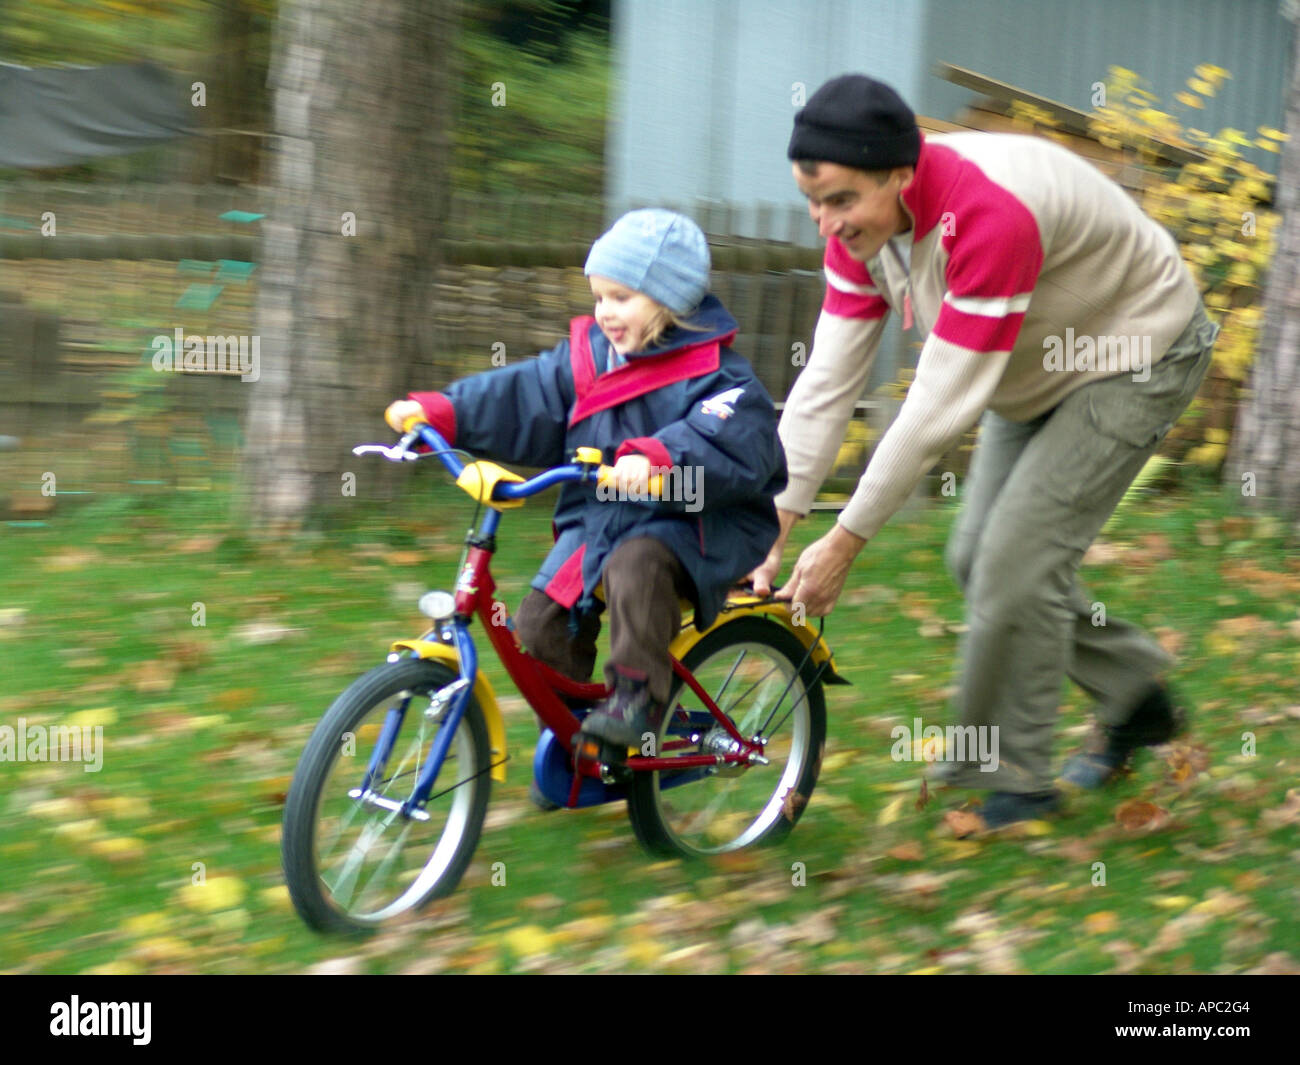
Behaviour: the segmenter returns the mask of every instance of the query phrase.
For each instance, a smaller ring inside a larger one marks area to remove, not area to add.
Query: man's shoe
[[[1035,793],[992,792],[977,811],[988,831],[996,830],[1018,822],[1038,820],[1061,811],[1061,796],[1056,790]]]
[[[640,747],[646,733],[657,735],[662,718],[664,707],[652,699],[645,681],[618,674],[614,692],[599,704],[584,720],[581,727],[582,733],[599,738],[612,747],[619,748]]]
[[[1088,790],[1096,789],[1112,780],[1126,770],[1136,749],[1168,742],[1186,730],[1188,715],[1184,708],[1173,706],[1168,690],[1162,685],[1154,684],[1140,698],[1126,719],[1118,725],[1101,727],[1092,750],[1079,753],[1068,760],[1063,770],[1061,779],[1068,784]]]

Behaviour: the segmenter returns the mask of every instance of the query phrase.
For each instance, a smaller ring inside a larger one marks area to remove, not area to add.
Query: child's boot
[[[583,733],[600,738],[610,745],[618,748],[641,747],[646,733],[657,735],[662,718],[664,707],[652,698],[645,680],[630,676],[616,665],[615,691],[599,704],[583,722],[581,729]]]

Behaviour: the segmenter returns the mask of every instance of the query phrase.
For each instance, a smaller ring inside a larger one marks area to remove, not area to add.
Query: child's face
[[[620,356],[644,349],[644,339],[651,333],[663,314],[663,308],[649,297],[607,278],[592,274],[589,279],[595,301],[594,316],[600,328]]]

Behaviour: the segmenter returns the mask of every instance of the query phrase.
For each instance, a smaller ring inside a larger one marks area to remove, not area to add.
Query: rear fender
[[[684,615],[681,631],[669,648],[672,656],[680,660],[703,638],[740,616],[765,615],[792,633],[806,649],[812,648],[811,660],[817,666],[826,665],[821,680],[827,684],[850,684],[837,671],[831,651],[825,640],[820,638],[815,628],[806,624],[795,624],[788,602],[779,601],[742,594],[728,599],[712,626],[702,631],[697,630],[691,622],[689,608]]]

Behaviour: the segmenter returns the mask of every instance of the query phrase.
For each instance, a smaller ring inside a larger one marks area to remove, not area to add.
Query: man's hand
[[[772,583],[780,571],[784,550],[790,532],[800,516],[795,512],[778,509],[780,528],[779,534],[766,559],[749,575],[749,579],[753,584],[755,596],[765,597],[771,594]]]
[[[807,547],[800,556],[790,580],[777,595],[778,599],[803,604],[805,617],[821,617],[830,613],[842,591],[853,561],[867,541],[853,534],[837,523],[827,534]]]
[[[399,433],[404,433],[403,422],[413,416],[424,419],[424,411],[421,404],[412,400],[398,400],[389,405],[385,412],[385,419],[390,428]]]

